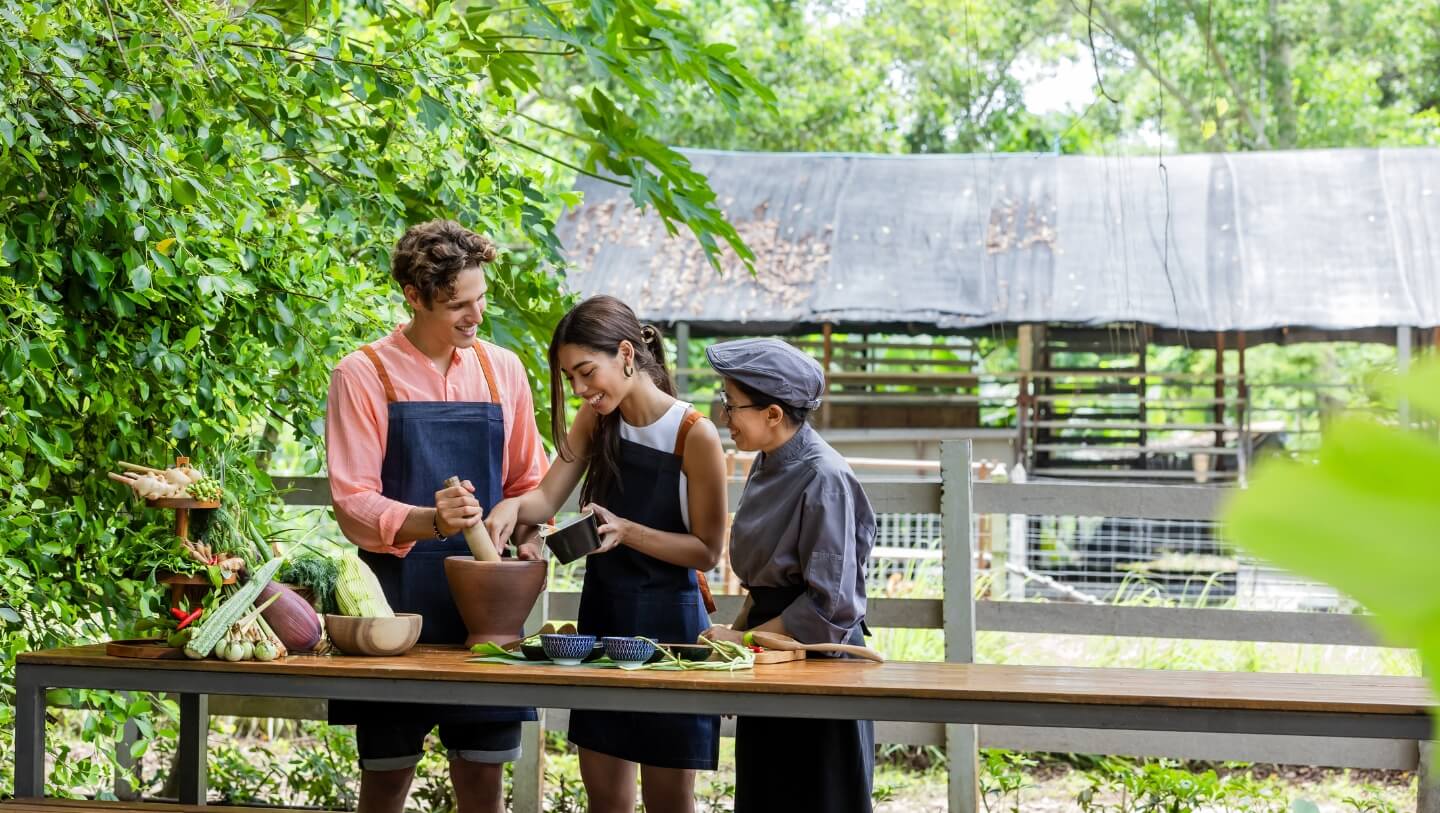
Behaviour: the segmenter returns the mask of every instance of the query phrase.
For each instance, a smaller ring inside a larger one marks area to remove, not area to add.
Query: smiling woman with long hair
[[[485,522],[497,544],[502,544],[515,525],[548,522],[583,478],[581,501],[598,519],[602,545],[587,558],[579,615],[580,632],[600,636],[644,636],[664,643],[693,642],[709,625],[698,572],[711,569],[721,557],[727,511],[723,454],[716,428],[689,405],[677,399],[665,365],[662,337],[655,327],[641,324],[628,306],[611,296],[590,297],[560,319],[550,345],[552,419],[560,455],[535,491],[498,504]],[[676,714],[637,714],[574,710],[570,716],[569,738],[580,750],[580,765],[591,812],[635,810],[635,777],[638,764],[645,808],[652,813],[693,812],[695,770],[714,770],[718,755],[719,717]],[[562,377],[583,402],[567,432]]]

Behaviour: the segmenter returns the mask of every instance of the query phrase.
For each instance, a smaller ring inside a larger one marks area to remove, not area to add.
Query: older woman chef
[[[825,377],[816,361],[782,341],[767,339],[746,339],[715,344],[706,350],[709,363],[724,378],[724,411],[737,449],[758,452],[733,521],[730,550],[733,569],[750,594],[732,627],[711,627],[707,636],[748,643],[746,631],[758,630],[789,635],[804,643],[864,643],[865,568],[877,528],[870,503],[848,463],[807,424],[808,413],[819,406]],[[736,812],[743,813],[767,810],[870,811],[874,752],[873,722],[867,721],[741,717],[736,724]]]

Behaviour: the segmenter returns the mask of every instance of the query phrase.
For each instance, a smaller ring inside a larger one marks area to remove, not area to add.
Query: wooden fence
[[[943,629],[947,662],[972,662],[976,631],[1361,646],[1379,646],[1363,617],[1318,613],[974,600],[975,519],[976,515],[1089,516],[1159,519],[1214,520],[1229,490],[1175,485],[998,483],[973,481],[970,442],[944,442],[938,481],[867,479],[863,482],[876,513],[938,513],[942,515],[942,563],[962,565],[943,569],[943,599],[871,598],[867,618],[873,628]],[[880,723],[876,738],[882,742],[946,746],[949,756],[950,811],[974,812],[978,780],[975,753],[978,747],[1024,750],[1318,765],[1336,767],[1414,770],[1419,764],[1419,745],[1413,741],[1098,730],[1064,730],[1028,727]],[[516,765],[515,811],[541,810],[543,770],[538,757],[544,737],[538,725],[528,725],[524,763]],[[325,478],[276,478],[288,504],[323,507],[331,502]],[[536,628],[542,618],[575,618],[579,593],[547,593],[526,628]],[[212,713],[278,716],[274,701],[212,699]],[[738,596],[716,596],[719,622],[734,617],[742,599]],[[743,482],[730,481],[730,508],[737,506]],[[560,728],[565,715],[551,710],[542,725]]]

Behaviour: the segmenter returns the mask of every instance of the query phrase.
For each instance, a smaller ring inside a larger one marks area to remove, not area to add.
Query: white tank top
[[[691,404],[677,400],[662,417],[648,425],[638,427],[628,424],[622,416],[620,422],[620,438],[667,453],[674,453],[676,439],[682,422],[686,413],[693,408]],[[683,521],[688,532],[690,526],[687,479],[682,469],[679,479],[679,497]]]

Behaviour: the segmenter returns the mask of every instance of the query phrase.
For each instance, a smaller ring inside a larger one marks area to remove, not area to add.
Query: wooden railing
[[[1379,646],[1363,617],[1320,613],[974,600],[975,518],[980,515],[1083,516],[1149,519],[1214,520],[1229,489],[1165,485],[1058,484],[973,482],[969,441],[946,441],[942,447],[939,479],[930,481],[861,478],[876,513],[939,513],[942,517],[942,563],[963,563],[963,567],[944,567],[942,599],[872,598],[867,617],[872,628],[943,629],[947,662],[970,662],[974,657],[975,631],[1364,646]],[[929,724],[880,724],[876,735],[881,741],[912,744],[944,744],[950,751],[951,810],[971,810],[977,781],[974,759],[963,756],[980,746],[1022,750],[1117,754],[1409,770],[1417,767],[1418,743],[1348,739],[1343,741],[1287,736],[1203,735],[1101,730],[1074,731],[998,726],[944,726]],[[292,506],[326,506],[331,501],[324,478],[282,478],[275,480]],[[578,592],[550,592],[531,618],[575,618],[578,610]],[[539,810],[540,788],[517,785],[516,810]],[[733,618],[742,597],[717,595],[717,620]],[[743,481],[733,478],[728,485],[731,511],[738,503]],[[529,761],[543,741],[534,731],[527,739]],[[537,777],[535,763],[517,766],[517,777]],[[258,715],[267,709],[248,703],[245,712]],[[546,721],[555,728],[563,715],[552,713]]]

